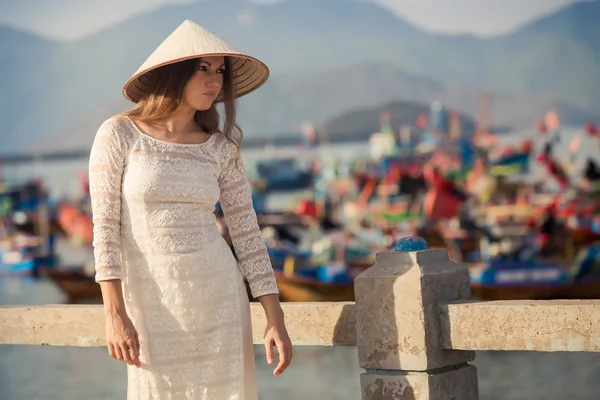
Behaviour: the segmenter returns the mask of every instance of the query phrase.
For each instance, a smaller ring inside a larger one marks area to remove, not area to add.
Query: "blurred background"
[[[433,247],[447,247],[453,260],[469,266],[474,299],[600,299],[600,1],[556,0],[223,0],[0,0],[0,305],[101,302],[98,284],[94,284],[87,168],[89,150],[98,127],[107,118],[132,106],[121,95],[121,86],[170,32],[186,19],[191,19],[268,64],[272,75],[264,87],[239,101],[239,122],[244,131],[243,155],[254,190],[254,204],[284,301],[353,301],[353,277],[374,263],[374,253],[392,250],[399,237],[419,235]],[[0,399],[121,399],[125,397],[125,366],[109,358],[106,349],[0,346]],[[477,359],[481,399],[599,399],[600,357],[592,353],[478,352]],[[360,399],[358,359],[354,348],[297,348],[293,365],[282,377],[273,378],[262,348],[256,347],[261,399]],[[224,236],[229,235],[218,204],[214,214]]]

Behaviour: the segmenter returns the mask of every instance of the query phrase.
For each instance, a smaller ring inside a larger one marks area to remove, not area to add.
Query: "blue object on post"
[[[397,241],[395,248],[395,252],[414,252],[427,250],[428,246],[426,242],[423,238],[419,237],[406,237]]]

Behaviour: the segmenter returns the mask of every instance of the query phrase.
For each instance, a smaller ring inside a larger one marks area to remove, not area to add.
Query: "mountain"
[[[398,127],[408,125],[414,127],[417,117],[429,111],[429,105],[406,101],[394,101],[377,107],[353,109],[326,121],[317,127],[320,140],[329,143],[337,143],[352,142],[368,140],[372,133],[380,130],[380,119],[381,111],[385,109],[389,114],[391,127]],[[258,137],[254,136],[245,138],[243,144],[244,148],[263,148],[268,145],[283,146],[296,146],[306,140],[304,134],[297,132],[291,132],[287,135],[267,136]],[[61,150],[49,151],[47,146],[44,152],[44,159],[50,160],[68,157],[82,157],[89,153],[89,147],[91,143],[92,137],[82,138],[90,143],[69,148],[62,146]],[[8,164],[13,163],[30,162],[36,159],[36,154],[10,154],[3,157],[3,162]],[[475,121],[467,115],[460,114],[461,132],[466,136],[471,135],[475,130]]]
[[[10,28],[0,26],[0,92],[0,136],[2,140],[0,148],[8,147],[6,141],[7,134],[22,135],[24,131],[20,130],[20,125],[27,116],[37,117],[37,111],[42,107],[45,100],[44,90],[47,88],[49,76],[45,73],[53,55],[60,46],[58,42],[48,41],[31,34]]]
[[[312,73],[274,76],[271,82],[273,86],[269,92],[265,91],[264,96],[279,96],[273,102],[276,107],[270,115],[276,116],[282,108],[289,108],[280,116],[289,115],[295,110],[298,115],[315,122],[320,123],[331,117],[356,108],[374,107],[397,100],[428,104],[437,99],[449,107],[472,116],[476,116],[481,106],[483,96],[490,93],[480,87],[441,82],[405,71],[389,64],[371,63],[363,63],[333,70]],[[580,124],[584,121],[600,117],[600,111],[594,112],[559,101],[544,101],[530,95],[498,92],[489,95],[493,112],[491,124],[523,128],[530,127],[551,108],[556,108],[565,124]],[[259,109],[254,107],[254,101],[249,101],[242,107],[247,112],[258,113]],[[290,121],[297,127],[302,121]]]
[[[407,125],[413,127],[418,116],[429,111],[428,105],[411,102],[401,101],[395,101],[382,105],[381,107],[358,109],[349,111],[326,122],[323,127],[329,140],[336,141],[366,140],[370,137],[371,133],[380,131],[380,125],[379,120],[382,108],[389,112],[390,125],[395,128]],[[460,119],[461,132],[467,137],[473,134],[475,130],[475,122],[471,117],[459,113]]]
[[[441,36],[422,31],[373,3],[347,0],[287,0],[270,5],[262,5],[241,0],[223,0],[165,7],[145,13],[84,39],[66,43],[48,42],[8,28],[0,28],[0,87],[4,92],[1,115],[2,153],[47,145],[39,139],[51,137],[55,146],[71,146],[88,143],[98,120],[128,105],[120,96],[120,87],[159,43],[187,17],[194,20],[262,59],[271,67],[273,79],[259,91],[241,102],[241,120],[249,135],[269,135],[298,130],[299,123],[306,119],[321,123],[338,114],[358,107],[373,107],[392,100],[412,100],[427,104],[436,97],[461,111],[474,115],[481,92],[493,92],[494,120],[520,126],[533,123],[554,102],[576,122],[595,114],[588,110],[600,103],[600,46],[599,39],[600,1],[578,3],[524,27],[509,35],[487,39],[464,36]]]
[[[332,119],[357,110],[380,110],[383,105],[400,100],[403,105],[416,103],[414,110],[419,113],[427,110],[422,108],[433,100],[439,100],[448,107],[469,116],[476,116],[482,105],[482,98],[489,93],[480,88],[454,84],[444,84],[431,79],[408,73],[388,64],[363,63],[343,68],[313,73],[273,75],[264,87],[239,102],[239,118],[248,139],[267,137],[298,135],[303,121],[310,121],[320,126],[328,126]],[[600,112],[592,112],[582,108],[559,102],[542,101],[532,96],[501,93],[489,94],[493,117],[489,123],[496,127],[529,128],[551,108],[557,109],[563,124],[576,125],[589,120],[600,119]],[[40,143],[39,149],[56,147],[74,149],[89,147],[96,129],[104,119],[127,107],[127,102],[116,95],[111,101],[102,104],[86,115],[74,126]],[[377,128],[378,118],[368,117],[364,124],[351,117],[357,125],[348,129],[347,134],[368,134]],[[414,118],[411,122],[403,118],[402,123],[415,123]],[[336,134],[345,134],[338,130]]]
[[[581,106],[596,108],[600,101],[600,1],[577,3],[555,14],[535,22],[509,35],[490,40],[488,63],[489,79],[482,83],[491,88],[505,88],[513,91],[518,88],[522,91],[555,99],[564,99]]]

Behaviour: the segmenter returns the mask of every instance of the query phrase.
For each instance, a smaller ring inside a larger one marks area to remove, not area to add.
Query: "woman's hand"
[[[286,329],[284,319],[284,314],[280,304],[278,294],[269,294],[258,297],[265,311],[267,319],[267,326],[265,331],[264,346],[265,344],[267,362],[271,365],[274,361],[274,357],[273,346],[276,346],[279,356],[279,363],[273,373],[276,376],[280,375],[290,364],[292,357],[292,344]]]
[[[134,365],[140,368],[139,353],[139,343],[138,334],[132,322],[125,312],[119,312],[117,313],[108,313],[106,317],[106,333],[109,355],[116,360],[123,361],[130,365]]]
[[[112,280],[100,281],[106,322],[106,336],[108,349],[110,356],[117,360],[140,367],[139,354],[139,341],[137,332],[127,314],[123,297],[121,281],[117,279],[110,279]]]
[[[273,373],[274,376],[278,376],[283,373],[290,363],[292,358],[292,344],[286,329],[282,314],[281,318],[278,318],[274,321],[268,321],[265,333],[264,343],[266,351],[266,356],[268,364],[272,364],[274,361],[274,353],[273,346],[276,346],[279,357],[279,362]]]

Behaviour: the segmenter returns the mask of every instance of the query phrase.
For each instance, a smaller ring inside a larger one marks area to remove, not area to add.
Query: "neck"
[[[177,132],[194,131],[198,129],[197,125],[194,118],[196,112],[193,108],[181,106],[173,113],[168,117],[164,119],[161,123],[165,130],[171,133]]]

